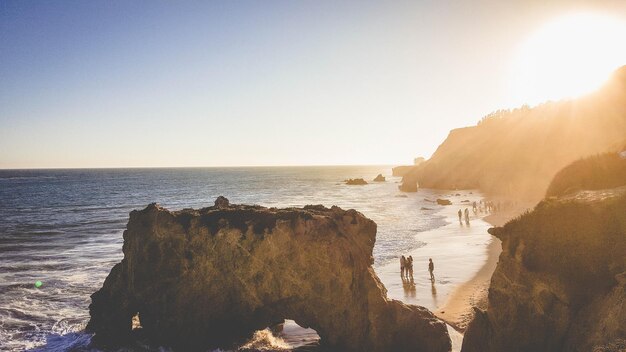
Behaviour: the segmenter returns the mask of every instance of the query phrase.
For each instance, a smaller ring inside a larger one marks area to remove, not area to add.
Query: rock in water
[[[365,185],[369,184],[362,178],[356,178],[354,179],[349,179],[345,181],[347,185]]]
[[[386,180],[386,179],[382,174],[378,174],[374,180],[372,181],[377,182],[385,182]]]
[[[436,201],[437,204],[442,205],[451,205],[452,203],[451,201],[446,199],[442,199],[438,198]]]
[[[95,333],[92,343],[111,346],[123,344],[132,338],[132,319],[138,312],[143,335],[152,342],[182,350],[201,351],[216,347],[231,347],[251,336],[253,332],[289,319],[318,331],[322,345],[347,351],[449,351],[451,347],[446,325],[425,308],[387,299],[386,290],[374,272],[372,251],[375,242],[376,224],[355,210],[343,210],[337,207],[309,206],[302,208],[277,209],[243,205],[217,206],[196,210],[169,211],[154,204],[143,210],[132,212],[124,235],[123,260],[114,266],[101,289],[93,294],[87,331]]]

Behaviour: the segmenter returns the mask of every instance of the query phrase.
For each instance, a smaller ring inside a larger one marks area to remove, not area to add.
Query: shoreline
[[[464,333],[474,316],[474,307],[485,311],[487,307],[488,290],[490,285],[491,278],[499,260],[500,253],[502,252],[501,241],[497,238],[491,235],[491,241],[486,249],[486,261],[479,271],[477,271],[473,277],[460,285],[451,293],[446,302],[441,308],[432,312],[437,316],[455,329],[458,333]],[[528,203],[524,203],[508,210],[489,214],[482,217],[482,220],[494,227],[502,226],[508,222],[521,214],[534,204]]]
[[[476,190],[450,191],[441,190],[437,193],[428,195],[449,200],[453,204],[444,206],[437,205],[434,198],[430,199],[433,208],[437,210],[437,215],[443,217],[446,225],[416,234],[414,240],[425,244],[417,249],[397,253],[399,258],[374,269],[387,290],[388,299],[396,299],[408,304],[423,306],[440,318],[437,313],[446,305],[459,287],[472,280],[476,273],[482,270],[488,258],[486,251],[493,245],[492,237],[487,231],[492,225],[483,219],[490,214],[480,213],[474,214],[472,210],[472,202],[487,199],[485,195]],[[412,282],[404,281],[400,278],[399,255],[413,256],[414,278]],[[459,351],[464,336],[446,319],[441,319],[448,323],[448,331],[452,340],[453,351]],[[457,212],[469,208],[470,216],[470,223],[459,222]],[[429,257],[435,264],[435,280],[431,281],[428,271]],[[420,198],[426,195],[418,191],[408,196]],[[497,260],[498,254],[490,256]]]

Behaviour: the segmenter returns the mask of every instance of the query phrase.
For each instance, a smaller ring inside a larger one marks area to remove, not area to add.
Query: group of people
[[[400,259],[400,263],[401,275],[402,280],[409,280],[413,283],[413,258],[410,254],[407,258],[403,254]],[[428,270],[430,274],[430,278],[433,283],[435,279],[434,274],[434,264],[431,257],[429,260]]]
[[[499,202],[501,201],[496,202],[494,201],[480,200],[480,202],[478,205],[475,201],[473,205],[474,212],[487,213],[497,212],[505,210],[515,205],[511,201]]]
[[[402,279],[405,280],[413,279],[413,257],[409,255],[407,258],[403,254],[400,259],[401,275]]]
[[[484,200],[481,200],[477,203],[476,201],[472,202],[472,209],[475,216],[479,213],[489,213],[496,212],[508,207],[507,203],[503,204],[499,202],[488,201]],[[470,215],[469,208],[459,209],[458,214],[459,221],[462,225],[464,219],[466,224],[469,224],[470,220]]]

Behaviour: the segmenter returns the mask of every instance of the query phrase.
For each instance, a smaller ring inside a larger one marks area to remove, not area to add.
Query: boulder
[[[281,209],[242,205],[217,206],[196,210],[169,211],[153,203],[142,211],[132,211],[124,236],[124,259],[113,267],[102,288],[93,294],[87,331],[95,334],[91,342],[96,346],[121,346],[133,339],[132,319],[138,317],[142,326],[141,335],[151,343],[186,351],[205,351],[212,348],[229,348],[246,340],[256,331],[292,318],[301,326],[316,329],[322,346],[344,351],[449,351],[451,347],[446,325],[425,308],[388,299],[385,289],[373,269],[373,252],[377,225],[357,211],[317,206]]]
[[[220,196],[215,200],[214,206],[218,208],[229,207],[229,201],[226,197]]]
[[[374,180],[372,181],[377,182],[384,182],[386,181],[385,177],[381,174],[378,174]]]
[[[349,179],[344,182],[348,185],[365,185],[369,184],[362,178],[357,178],[353,179]]]
[[[436,198],[436,203],[440,205],[447,206],[445,205],[450,205],[453,203],[450,200],[438,198],[437,200]]]

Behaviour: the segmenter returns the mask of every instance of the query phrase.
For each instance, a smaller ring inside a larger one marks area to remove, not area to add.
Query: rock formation
[[[452,203],[451,201],[446,199],[442,199],[438,198],[437,200],[436,198],[436,203],[440,205],[446,206],[447,205],[452,205]]]
[[[381,174],[378,174],[374,179],[373,181],[376,182],[384,182],[386,181],[385,177]]]
[[[479,189],[491,195],[502,195],[534,201],[542,200],[550,182],[558,171],[575,160],[598,153],[623,151],[626,143],[626,65],[614,74],[613,78],[603,88],[592,94],[573,100],[546,103],[532,108],[524,107],[517,109],[496,112],[484,118],[475,126],[452,130],[430,159],[407,171],[402,180],[410,190],[416,183],[425,188],[452,189]]]
[[[398,177],[402,177],[410,171],[416,166],[412,165],[403,165],[401,166],[397,166],[392,168],[392,175]]]
[[[623,351],[612,347],[620,345],[626,338],[626,187],[608,190],[585,191],[565,197],[543,201],[532,211],[508,223],[503,227],[490,229],[490,233],[502,240],[502,251],[489,288],[487,311],[477,311],[465,334],[462,352],[532,351],[536,352]]]
[[[219,196],[215,201],[214,206],[218,208],[229,207],[230,205],[229,201],[226,197],[222,196]]]
[[[345,180],[345,181],[347,185],[365,185],[369,184],[362,178],[354,178],[356,179],[351,179]]]
[[[132,211],[127,229],[124,233],[123,260],[114,266],[101,289],[92,295],[91,316],[87,331],[95,333],[92,342],[97,345],[120,345],[132,338],[132,318],[138,314],[142,333],[151,342],[181,350],[197,351],[215,347],[231,347],[251,336],[254,331],[277,324],[288,318],[295,320],[299,325],[316,329],[323,345],[347,351],[449,351],[451,347],[446,325],[425,308],[387,299],[386,290],[374,272],[372,252],[375,241],[376,224],[355,210],[346,211],[336,207],[311,206],[283,209],[229,204],[222,199],[215,206],[198,210],[169,211],[153,203],[142,211]]]
[[[398,187],[400,191],[405,192],[417,192],[418,187],[417,183],[406,182],[402,182]]]

